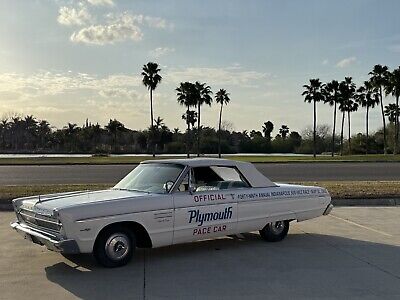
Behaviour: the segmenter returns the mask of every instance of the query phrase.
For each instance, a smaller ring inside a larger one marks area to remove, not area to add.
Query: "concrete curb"
[[[334,206],[400,206],[400,198],[365,198],[361,199],[332,199],[332,202]]]
[[[332,199],[332,203],[334,206],[341,207],[349,207],[353,206],[357,207],[368,206],[400,206],[400,198],[368,198],[358,199],[354,198],[356,199]],[[13,209],[12,204],[10,203],[0,203],[0,211],[12,211]]]

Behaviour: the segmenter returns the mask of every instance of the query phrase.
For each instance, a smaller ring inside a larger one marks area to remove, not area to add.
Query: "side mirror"
[[[174,184],[174,182],[172,181],[167,181],[164,185],[164,187],[166,191],[166,193],[169,193],[172,188]]]
[[[192,195],[196,190],[193,186],[189,186],[188,189],[189,193]]]

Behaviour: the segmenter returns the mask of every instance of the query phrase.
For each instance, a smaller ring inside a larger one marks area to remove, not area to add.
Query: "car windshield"
[[[117,184],[114,187],[114,189],[118,189],[134,191],[139,191],[153,193],[166,193],[165,183],[169,181],[174,183],[184,168],[184,166],[176,164],[151,163],[149,164],[141,164],[138,166],[126,176]]]

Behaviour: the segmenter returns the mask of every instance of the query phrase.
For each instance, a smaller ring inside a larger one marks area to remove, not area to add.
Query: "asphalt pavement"
[[[382,208],[359,208],[335,208],[331,215],[299,223],[292,223],[286,240],[276,243],[263,242],[257,233],[249,233],[239,237],[228,237],[155,249],[138,250],[132,262],[124,267],[116,269],[105,269],[98,266],[90,255],[66,258],[24,240],[8,226],[14,215],[9,212],[0,212],[0,235],[2,239],[0,246],[0,299],[198,299],[370,299],[400,299],[400,232],[399,227],[400,207]]]
[[[400,163],[360,163],[267,163],[255,164],[258,169],[265,175],[274,181],[282,182],[305,181],[315,181],[342,180],[346,181],[353,180],[400,180]],[[52,184],[93,183],[116,183],[123,177],[133,169],[136,165],[43,165],[41,166],[0,166],[0,185]]]

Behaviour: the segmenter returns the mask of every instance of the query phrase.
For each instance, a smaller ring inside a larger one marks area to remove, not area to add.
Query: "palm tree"
[[[161,129],[161,127],[165,125],[164,120],[165,119],[163,119],[159,116],[158,115],[157,119],[154,120],[155,125],[154,125],[156,129]]]
[[[200,142],[201,122],[201,106],[204,104],[211,106],[212,100],[213,102],[211,95],[212,94],[211,87],[202,82],[202,84],[197,81],[196,80],[195,85],[198,94],[197,105],[198,110],[197,115],[197,123],[198,121],[197,128],[197,155],[199,158],[200,154]]]
[[[385,111],[384,109],[385,116],[387,116],[389,121],[392,123],[394,123],[396,122],[396,118],[400,109],[396,104],[389,104],[385,106]]]
[[[385,89],[386,95],[390,94],[396,98],[396,107],[399,107],[400,89],[400,65],[397,69],[393,70],[394,71],[390,74],[388,82]],[[397,111],[395,118],[395,141],[394,154],[397,154],[399,151],[399,114],[397,110],[396,113]]]
[[[336,123],[337,105],[339,101],[339,82],[336,80],[332,80],[331,82],[327,83],[324,90],[325,98],[324,103],[328,103],[330,106],[334,106],[333,113],[333,124],[332,143],[332,149],[331,154],[332,158],[334,156],[335,148]]]
[[[323,101],[325,97],[324,98],[323,90],[324,86],[319,79],[310,79],[310,84],[308,85],[302,85],[305,89],[301,96],[305,96],[305,102],[312,103],[313,101],[313,152],[313,156],[316,157],[316,126],[317,118],[316,103],[320,101]]]
[[[44,148],[45,146],[45,142],[48,138],[51,133],[51,128],[49,123],[45,120],[41,120],[38,124],[38,135],[40,139],[41,148]]]
[[[221,158],[221,129],[222,117],[222,113],[223,105],[227,105],[230,101],[229,94],[225,89],[221,89],[216,93],[215,98],[216,102],[221,105],[220,106],[219,122],[218,133],[218,157]]]
[[[356,89],[355,85],[352,81],[352,77],[345,77],[344,81],[339,84],[339,109],[342,113],[341,140],[341,147],[340,154],[343,155],[343,140],[344,126],[345,114],[347,111],[349,120],[348,119],[349,129],[349,152],[351,152],[351,138],[350,133],[351,135],[350,128],[350,113],[359,108],[354,106],[354,96]]]
[[[383,66],[378,64],[374,66],[373,70],[368,74],[371,75],[370,79],[372,83],[379,91],[381,110],[383,124],[384,144],[384,152],[386,155],[387,151],[386,127],[386,122],[384,113],[383,102],[383,94],[382,90],[387,84],[389,73],[388,68],[387,66]]]
[[[65,129],[66,136],[70,141],[72,144],[72,146],[70,150],[75,150],[76,148],[76,135],[79,130],[79,127],[77,127],[77,124],[73,123],[68,123],[66,127],[64,127]]]
[[[123,131],[125,128],[123,124],[117,120],[116,119],[112,120],[110,119],[109,123],[105,127],[113,137],[113,147],[115,152],[116,150],[117,140],[117,136],[118,132]]]
[[[177,100],[179,104],[186,107],[186,115],[185,119],[187,124],[187,139],[186,144],[187,156],[189,159],[190,155],[190,126],[193,119],[194,118],[191,118],[190,108],[196,106],[198,98],[197,95],[197,91],[196,86],[192,83],[188,82],[184,82],[179,84],[181,85],[177,88],[176,87],[177,96]]]
[[[161,70],[159,67],[157,63],[152,62],[148,62],[147,64],[143,66],[141,75],[143,76],[142,83],[146,86],[150,93],[150,108],[151,116],[150,114],[151,122],[151,131],[153,131],[154,130],[153,125],[153,92],[161,81],[162,77],[158,74]],[[152,143],[153,157],[155,157],[155,146],[153,142]]]
[[[356,94],[355,95],[355,99],[357,103],[363,107],[366,107],[366,154],[368,154],[369,144],[369,109],[374,107],[379,104],[380,100],[379,98],[379,94],[376,88],[372,85],[370,81],[364,81],[364,85],[359,87]]]
[[[347,105],[348,121],[348,134],[349,152],[350,156],[352,152],[351,149],[351,113],[357,111],[358,109],[358,103],[354,101],[354,100],[350,98],[348,101]]]
[[[274,126],[272,122],[271,121],[267,121],[267,123],[266,121],[262,127],[262,130],[264,134],[265,138],[267,138],[269,142],[271,139],[271,134],[274,128]]]
[[[0,125],[1,143],[2,148],[5,149],[6,147],[6,137],[8,130],[9,132],[10,127],[10,123],[9,123],[7,118],[1,120]]]
[[[287,125],[282,125],[280,129],[279,130],[280,135],[281,135],[283,140],[285,140],[287,136],[288,132],[289,134],[289,129]]]

